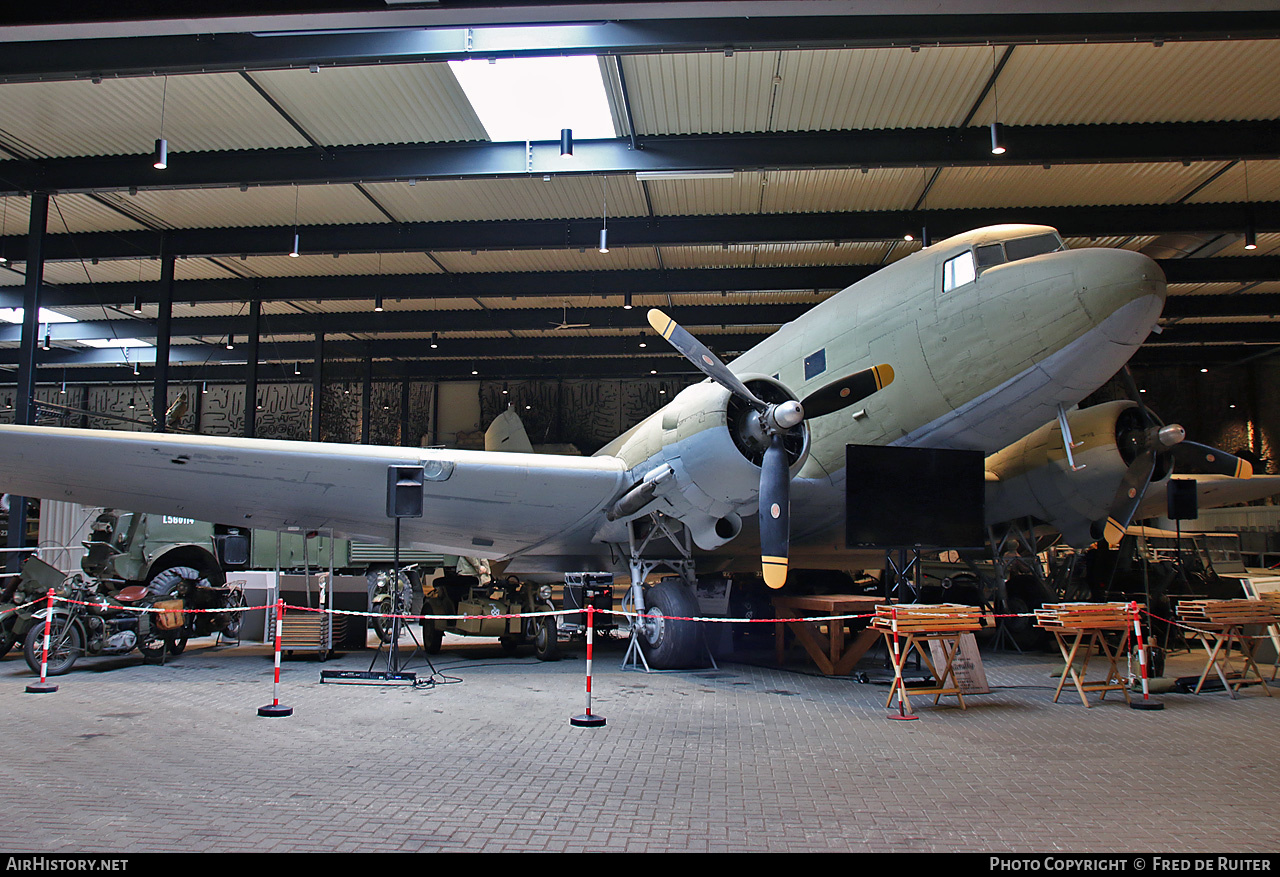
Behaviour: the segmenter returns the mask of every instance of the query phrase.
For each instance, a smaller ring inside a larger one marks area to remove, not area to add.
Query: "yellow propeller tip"
[[[786,583],[788,567],[786,558],[762,558],[762,570],[766,585],[772,589],[780,589]]]

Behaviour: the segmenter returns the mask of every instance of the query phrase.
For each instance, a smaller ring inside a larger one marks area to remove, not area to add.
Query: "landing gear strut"
[[[652,513],[648,519],[653,524],[642,538],[637,539],[637,520],[628,524],[629,543],[628,548],[631,583],[622,607],[632,618],[630,643],[622,666],[636,668],[642,664],[646,672],[652,669],[681,669],[700,665],[702,654],[710,658],[701,629],[696,621],[688,620],[700,614],[694,591],[695,578],[689,532],[683,528],[683,533],[674,533],[671,526],[679,523],[659,513]],[[643,559],[641,555],[654,537],[663,535],[682,556],[672,559]],[[680,578],[664,580],[645,591],[644,584],[649,574],[664,566]]]

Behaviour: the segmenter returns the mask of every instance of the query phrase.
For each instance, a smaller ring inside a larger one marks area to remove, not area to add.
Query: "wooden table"
[[[822,616],[830,616],[833,620],[826,622],[827,636],[824,643],[817,622],[797,621],[777,621],[775,639],[777,664],[782,665],[785,659],[785,631],[788,626],[824,675],[847,675],[878,638],[874,629],[853,630],[852,642],[846,642],[845,626],[854,627],[862,622],[855,619],[839,619],[837,616],[874,614],[876,606],[886,603],[885,598],[857,595],[779,596],[773,598],[775,615],[781,618],[800,618]]]
[[[1088,692],[1101,692],[1100,700],[1104,700],[1107,692],[1119,690],[1129,704],[1128,686],[1120,677],[1117,665],[1119,657],[1124,654],[1132,631],[1132,612],[1124,603],[1064,603],[1046,604],[1035,612],[1037,626],[1053,633],[1065,662],[1065,666],[1056,689],[1053,702],[1057,702],[1068,678],[1072,680],[1085,707],[1089,709]],[[1107,670],[1101,679],[1090,681],[1086,679],[1089,664],[1095,645],[1107,660]],[[1121,638],[1114,651],[1108,643],[1106,637],[1119,633]],[[1083,645],[1085,660],[1077,673],[1075,663]]]

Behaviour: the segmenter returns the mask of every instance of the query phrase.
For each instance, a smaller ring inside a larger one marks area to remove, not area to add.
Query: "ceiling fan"
[[[586,323],[578,324],[571,324],[567,322],[567,303],[566,301],[563,311],[562,321],[557,324],[552,322],[553,329],[558,330],[581,328],[587,328],[591,325]]]

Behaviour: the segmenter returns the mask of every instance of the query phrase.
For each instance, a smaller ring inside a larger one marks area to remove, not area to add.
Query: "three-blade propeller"
[[[1106,539],[1113,544],[1128,526],[1142,501],[1163,456],[1168,454],[1192,468],[1238,478],[1250,478],[1254,472],[1249,462],[1219,449],[1187,440],[1184,428],[1176,424],[1165,426],[1145,405],[1127,365],[1121,372],[1121,378],[1131,399],[1136,403],[1142,425],[1120,436],[1122,447],[1129,449],[1133,456],[1112,503],[1106,527]]]
[[[762,401],[703,344],[659,309],[648,311],[649,325],[701,371],[753,409],[753,426],[769,441],[762,461],[759,494],[759,519],[763,576],[769,588],[780,588],[786,582],[789,550],[789,510],[790,464],[784,442],[789,432],[800,427],[805,420],[833,413],[854,404],[891,383],[895,376],[891,365],[881,364],[847,375],[818,389],[799,402],[792,400],[774,403]]]

